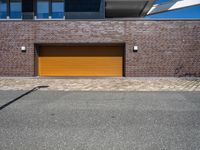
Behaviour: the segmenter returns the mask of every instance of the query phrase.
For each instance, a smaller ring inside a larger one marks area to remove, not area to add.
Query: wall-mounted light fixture
[[[21,49],[22,52],[26,52],[26,47],[24,46],[22,46]]]
[[[138,52],[139,49],[138,46],[134,46],[133,48],[133,52]]]

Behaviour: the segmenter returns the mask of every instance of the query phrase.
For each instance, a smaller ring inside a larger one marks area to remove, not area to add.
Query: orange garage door
[[[39,66],[39,76],[120,76],[118,77],[123,76],[123,47],[117,46],[42,46],[44,47],[40,47],[39,54],[39,58],[38,62]]]

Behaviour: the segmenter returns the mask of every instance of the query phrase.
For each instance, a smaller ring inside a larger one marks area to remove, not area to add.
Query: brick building
[[[58,0],[0,0],[0,76],[103,76],[146,77],[167,77],[200,76],[200,20],[154,20],[136,19],[133,17],[141,17],[145,15],[153,4],[153,0],[129,0],[125,1],[115,0]]]

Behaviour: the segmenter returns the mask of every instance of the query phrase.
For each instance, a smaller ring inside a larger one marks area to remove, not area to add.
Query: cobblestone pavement
[[[50,87],[42,90],[48,90],[71,91],[200,91],[200,78],[92,78],[88,79],[82,78],[83,79],[77,78],[66,79],[60,78],[62,79],[42,78],[16,78],[0,77],[0,90],[29,90],[33,88],[34,87],[42,85],[47,85]]]

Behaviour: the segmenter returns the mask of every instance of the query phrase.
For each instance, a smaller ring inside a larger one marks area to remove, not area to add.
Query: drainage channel
[[[27,92],[12,100],[5,104],[1,106],[0,105],[0,110],[1,110],[10,105],[16,101],[29,94],[43,88],[47,88],[50,86],[38,86],[36,87],[35,87]]]

